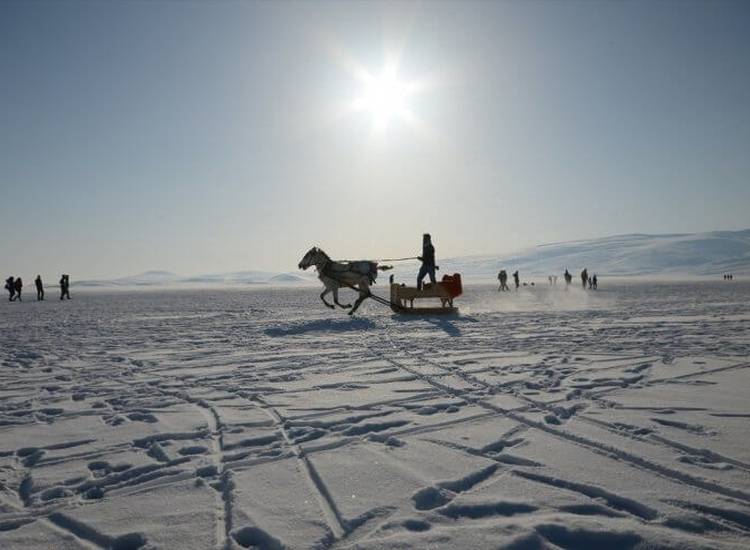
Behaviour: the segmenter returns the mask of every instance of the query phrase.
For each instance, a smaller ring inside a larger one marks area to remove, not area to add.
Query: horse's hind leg
[[[352,306],[352,304],[347,304],[345,305],[340,303],[338,297],[338,289],[334,289],[333,292],[334,299],[334,303],[340,307],[345,309],[353,307]]]
[[[352,308],[348,314],[351,315],[354,313],[365,299],[370,296],[369,287],[365,287],[360,289],[360,293],[358,298],[354,303]]]
[[[335,306],[327,302],[324,297],[331,291],[330,289],[326,289],[321,293],[320,297],[323,302],[327,307],[331,309],[335,309]]]
[[[358,308],[367,296],[360,296],[355,302],[352,307],[352,309],[347,313],[350,315],[354,314],[354,313]]]

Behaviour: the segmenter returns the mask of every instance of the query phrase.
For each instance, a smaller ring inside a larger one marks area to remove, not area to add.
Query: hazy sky
[[[183,2],[0,2],[0,272],[28,277],[69,272],[75,278],[126,275],[154,268],[189,274],[251,269],[292,270],[308,247],[316,243],[338,258],[410,256],[419,251],[423,231],[432,232],[439,257],[510,251],[539,243],[632,232],[686,232],[750,227],[750,2],[563,2],[319,3]],[[360,78],[365,71],[376,77],[397,63],[396,81],[411,91],[387,124],[375,124],[373,110],[354,101],[372,92]]]

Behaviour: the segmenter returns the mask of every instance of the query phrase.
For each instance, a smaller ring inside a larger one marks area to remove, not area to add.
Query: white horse
[[[389,269],[388,265],[380,268],[376,262],[366,260],[350,262],[339,262],[333,260],[322,250],[314,246],[307,252],[298,265],[300,269],[305,270],[314,265],[317,270],[319,279],[323,282],[325,289],[319,297],[327,307],[332,309],[336,307],[325,300],[325,296],[332,291],[334,298],[334,303],[340,307],[346,309],[351,308],[349,315],[353,314],[364,300],[370,296],[370,285],[375,282],[378,270]],[[359,292],[359,296],[354,304],[341,304],[338,299],[338,290],[342,287],[348,287]]]

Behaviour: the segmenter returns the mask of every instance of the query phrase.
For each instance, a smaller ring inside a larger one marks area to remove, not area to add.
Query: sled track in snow
[[[593,450],[602,452],[630,465],[635,468],[645,470],[676,482],[688,484],[696,488],[713,494],[738,500],[746,505],[750,505],[750,494],[681,472],[618,448],[563,430],[553,428],[543,423],[525,417],[517,412],[507,410],[470,395],[464,391],[439,382],[435,376],[427,375],[393,358],[390,354],[377,351],[377,347],[370,347],[371,352],[382,359],[408,372],[427,383],[454,397],[458,397],[485,409],[504,415],[521,424],[534,428],[571,443]],[[439,363],[425,358],[423,353],[411,353],[400,346],[393,340],[387,328],[384,331],[386,339],[392,349],[399,353],[418,359],[432,367],[439,368],[447,375],[456,375],[468,383],[493,391],[493,386],[466,373],[461,373],[452,369],[448,369]],[[531,402],[535,407],[540,404]],[[743,369],[749,365],[742,365]]]
[[[282,418],[276,409],[266,403],[259,397],[257,400],[263,410],[273,418],[275,426],[280,430],[287,445],[293,452],[301,469],[304,473],[310,487],[316,496],[319,505],[331,532],[336,539],[342,538],[347,530],[335,502],[322,479],[302,450],[289,436]]]
[[[217,490],[216,525],[216,533],[217,549],[230,549],[230,538],[232,529],[231,504],[232,506],[231,482],[228,478],[228,474],[225,470],[223,462],[223,447],[222,440],[223,424],[218,413],[214,407],[202,400],[198,400],[194,403],[206,420],[209,430],[211,446],[211,455],[216,474],[220,481],[221,492]]]

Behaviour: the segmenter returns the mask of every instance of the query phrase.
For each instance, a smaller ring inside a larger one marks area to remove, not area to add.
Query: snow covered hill
[[[567,267],[575,276],[585,267],[598,274],[627,276],[634,275],[720,275],[724,273],[750,274],[750,229],[742,231],[720,231],[703,233],[654,235],[634,234],[615,236],[597,239],[546,244],[506,256],[492,255],[454,258],[441,261],[450,272],[457,271],[464,273],[466,277],[480,278],[495,277],[499,269],[518,270],[525,274],[544,276],[551,274],[561,274]]]

